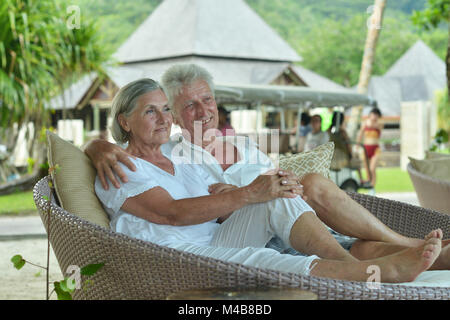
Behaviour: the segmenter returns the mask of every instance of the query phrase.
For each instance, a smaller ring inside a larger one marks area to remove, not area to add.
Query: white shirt
[[[137,195],[158,186],[166,190],[174,200],[209,195],[208,188],[210,184],[219,182],[209,175],[200,165],[192,164],[174,164],[175,175],[172,175],[149,162],[139,158],[135,160],[130,158],[135,165],[137,170],[133,172],[124,165],[119,163],[130,180],[117,189],[108,181],[110,190],[104,190],[97,175],[95,183],[95,190],[97,195],[111,219],[110,225],[113,230],[144,240],[167,246],[174,246],[184,243],[199,245],[209,245],[215,232],[219,226],[214,220],[196,225],[182,226],[176,226],[156,224],[135,216],[120,209],[126,199]]]
[[[215,157],[209,152],[197,145],[191,143],[185,139],[180,135],[175,135],[171,137],[171,141],[161,147],[162,152],[175,163],[192,163],[199,164],[213,177],[218,181],[223,183],[232,184],[241,187],[250,184],[255,178],[271,169],[275,167],[270,158],[257,148],[257,144],[247,137],[243,136],[230,136],[216,137],[216,141],[224,140],[234,145],[238,151],[239,155],[239,160],[224,171]]]
[[[310,132],[307,135],[307,136],[305,144],[304,151],[309,151],[319,146],[320,145],[327,143],[329,140],[329,136],[327,132],[325,131],[320,131],[316,133]]]

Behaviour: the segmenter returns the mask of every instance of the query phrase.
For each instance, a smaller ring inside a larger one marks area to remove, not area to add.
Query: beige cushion
[[[52,171],[51,175],[59,201],[63,209],[84,219],[91,222],[109,229],[109,219],[95,193],[94,186],[96,171],[92,165],[90,159],[78,148],[51,132],[47,130],[48,156],[49,166],[54,168],[57,163],[60,168],[57,172]]]
[[[429,176],[436,179],[441,180],[450,181],[450,157],[431,159],[420,160],[409,157],[412,167],[422,174]]]
[[[315,149],[290,156],[284,157],[280,157],[280,161],[279,164],[280,168],[292,171],[294,173],[301,179],[305,174],[310,173],[317,173],[322,175],[327,178],[329,178],[329,171],[331,160],[333,155],[334,147],[334,142],[329,142],[315,148]]]
[[[431,159],[448,158],[446,159],[450,158],[450,154],[439,153],[439,152],[426,151],[425,153],[426,153],[425,159]]]

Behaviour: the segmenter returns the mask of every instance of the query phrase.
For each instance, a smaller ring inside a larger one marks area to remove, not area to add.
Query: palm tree
[[[373,7],[373,13],[367,25],[368,29],[360,74],[359,80],[357,88],[359,93],[366,94],[368,90],[369,81],[372,74],[372,68],[375,57],[376,46],[382,26],[382,19],[387,0],[375,0],[375,3]],[[351,117],[348,126],[348,133],[351,139],[355,140],[357,132],[357,127],[361,120],[363,106],[359,106],[352,109]]]
[[[74,28],[68,22],[72,17],[66,11],[66,7],[61,6],[57,0],[1,0],[0,5],[0,136],[10,151],[15,146],[20,128],[30,122],[34,123],[34,132],[29,132],[29,150],[31,157],[38,159],[36,167],[43,161],[43,147],[36,147],[40,143],[38,137],[48,121],[50,112],[46,107],[47,102],[53,97],[58,94],[69,84],[88,72],[95,71],[100,74],[104,74],[102,66],[108,59],[109,55],[102,46],[96,24],[90,21],[80,20],[80,25]]]

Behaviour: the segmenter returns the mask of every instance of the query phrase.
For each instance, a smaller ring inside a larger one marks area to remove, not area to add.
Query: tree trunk
[[[30,175],[26,175],[16,180],[11,181],[0,185],[0,195],[5,195],[21,191],[30,191],[38,181],[46,175],[47,171],[43,169],[38,169]]]
[[[449,32],[448,44],[446,58],[446,65],[447,83],[447,88],[448,100],[450,103],[450,19],[448,22],[449,29],[448,33]]]
[[[358,85],[357,87],[358,93],[367,94],[369,82],[371,77],[377,42],[381,29],[384,10],[387,0],[375,0],[374,11],[368,22],[368,30],[362,63]],[[351,140],[355,140],[357,134],[358,126],[361,121],[363,106],[359,106],[352,108],[351,112],[350,121],[349,120],[347,131]]]

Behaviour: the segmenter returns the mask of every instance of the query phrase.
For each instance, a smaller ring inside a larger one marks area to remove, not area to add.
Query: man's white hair
[[[191,84],[197,80],[201,80],[206,81],[214,97],[214,88],[213,77],[206,69],[195,64],[178,64],[171,67],[163,74],[161,83],[168,99],[170,105],[174,108],[173,104],[177,95],[180,94],[183,86]]]

